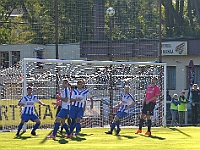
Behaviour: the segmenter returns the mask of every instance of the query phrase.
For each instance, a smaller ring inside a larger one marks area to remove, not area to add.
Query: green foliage
[[[54,0],[31,0],[2,0],[0,7],[1,14],[0,15],[0,44],[34,43],[37,44],[48,44],[55,43],[55,15]],[[118,40],[127,39],[150,38],[159,38],[159,1],[151,0],[116,0],[111,3],[116,12],[115,16],[113,18],[113,39]],[[91,0],[81,0],[77,1],[73,0],[58,0],[59,28],[59,43],[64,43],[79,42],[85,40],[93,40],[94,32],[94,13],[93,11],[97,1]],[[199,36],[200,30],[200,10],[199,6],[200,2],[197,0],[189,1],[175,0],[161,0],[162,6],[162,37],[176,37]],[[109,17],[105,16],[105,24],[104,28],[106,40],[109,38]],[[13,10],[17,10],[23,12],[23,16],[13,17],[10,16]],[[110,0],[102,0],[105,2],[104,11],[110,6]]]

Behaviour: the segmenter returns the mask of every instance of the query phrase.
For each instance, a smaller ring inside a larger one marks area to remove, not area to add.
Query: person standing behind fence
[[[195,127],[198,123],[198,112],[200,100],[200,92],[199,88],[197,84],[193,84],[193,87],[190,93],[190,97],[189,97],[191,105],[192,113],[192,123]]]
[[[167,101],[171,101],[172,100],[171,95],[170,95],[168,90],[167,89],[166,95],[166,99]]]
[[[185,116],[185,112],[187,112],[187,105],[188,101],[185,95],[185,91],[182,91],[180,96],[179,99],[178,111],[179,117],[179,126],[183,126]]]
[[[180,104],[180,102],[177,94],[174,94],[170,104],[170,109],[172,117],[171,126],[176,126],[177,124],[176,120],[178,113],[178,104]]]

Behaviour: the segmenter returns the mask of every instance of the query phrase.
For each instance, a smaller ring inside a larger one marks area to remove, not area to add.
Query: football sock
[[[23,126],[23,123],[20,123],[18,126],[17,134],[19,134],[19,133]]]
[[[119,129],[120,127],[119,128],[120,124],[120,120],[117,120],[116,123],[117,128]]]
[[[142,130],[142,126],[143,126],[144,119],[140,119],[139,125],[139,129]]]
[[[54,123],[54,129],[52,134],[54,135],[52,136],[56,136],[56,134],[59,128],[60,124],[61,123],[56,123],[58,122]]]
[[[62,127],[65,129],[68,135],[70,134],[70,132],[68,128],[68,125],[65,123]]]
[[[76,133],[79,133],[81,127],[80,123],[76,123]]]
[[[112,132],[114,130],[116,123],[112,123],[111,126],[110,131]]]
[[[33,132],[35,132],[36,128],[37,130],[40,125],[39,123],[36,123],[33,127],[32,133]]]
[[[151,130],[151,120],[147,120],[148,132],[152,131]]]
[[[75,127],[75,122],[74,122],[70,124],[70,133],[72,133]]]

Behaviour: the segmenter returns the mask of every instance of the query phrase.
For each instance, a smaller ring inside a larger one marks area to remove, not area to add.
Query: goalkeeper
[[[145,120],[143,119],[147,118],[147,123],[148,129],[146,133],[144,134],[147,135],[151,135],[151,117],[153,114],[154,108],[156,104],[156,100],[160,94],[160,89],[156,84],[156,83],[158,79],[155,77],[152,78],[152,84],[147,87],[146,92],[145,98],[143,102],[143,107],[142,112],[139,123],[139,128],[135,134],[142,133],[142,127]]]

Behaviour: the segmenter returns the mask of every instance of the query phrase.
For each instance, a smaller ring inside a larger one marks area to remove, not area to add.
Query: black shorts
[[[142,114],[150,115],[154,115],[154,110],[156,103],[154,102],[150,102],[147,104],[145,103],[147,102],[145,102],[142,109]]]

